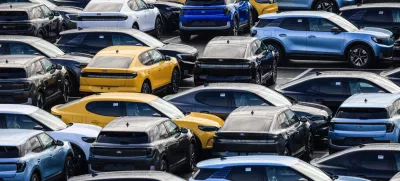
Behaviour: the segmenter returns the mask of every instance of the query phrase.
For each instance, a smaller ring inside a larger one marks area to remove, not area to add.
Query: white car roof
[[[40,108],[33,106],[28,105],[10,104],[0,104],[0,113],[7,113],[22,114],[27,115],[32,113],[38,110]]]

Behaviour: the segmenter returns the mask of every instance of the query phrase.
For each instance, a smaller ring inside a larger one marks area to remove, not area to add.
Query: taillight
[[[19,173],[24,172],[24,171],[26,167],[26,162],[18,162],[17,164],[16,162],[17,170],[16,172]]]
[[[180,16],[184,16],[184,11],[185,10],[181,9],[179,14]]]
[[[135,78],[137,75],[137,73],[135,72],[131,73],[127,73],[126,78]]]
[[[334,131],[334,123],[330,123],[329,125],[329,129],[330,131]]]
[[[228,8],[224,8],[224,15],[226,15],[226,16],[230,14],[230,10]]]
[[[128,16],[125,15],[123,16],[118,17],[119,22],[120,21],[124,21],[128,19]]]
[[[89,75],[85,72],[81,72],[80,76],[83,77],[87,77]]]
[[[394,124],[391,122],[389,123],[387,123],[386,126],[386,132],[393,132],[394,128]]]

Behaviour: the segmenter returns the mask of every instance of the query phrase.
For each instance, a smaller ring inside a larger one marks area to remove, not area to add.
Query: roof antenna
[[[316,72],[317,77],[318,76],[322,74],[321,72]]]
[[[5,63],[6,62],[7,65],[9,61],[6,59]]]
[[[10,9],[12,9],[12,4],[10,4]]]
[[[116,50],[117,55],[119,52],[119,50]]]
[[[126,126],[129,127],[129,123],[127,121]]]
[[[227,40],[227,44],[229,44],[229,40]]]
[[[364,102],[367,103],[368,100],[365,98]]]
[[[251,112],[252,115],[254,115],[253,109]]]
[[[227,159],[226,156],[227,155],[221,154],[220,160],[226,160]],[[227,153],[226,151],[225,153]]]

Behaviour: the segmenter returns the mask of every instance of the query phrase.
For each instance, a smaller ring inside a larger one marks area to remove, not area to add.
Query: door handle
[[[207,113],[208,115],[209,111],[203,111],[205,110],[199,112],[202,113]]]
[[[287,35],[285,34],[279,34],[280,37],[287,37]]]
[[[39,163],[42,161],[39,159],[36,161]]]
[[[316,102],[321,103],[325,102],[324,101],[324,99],[316,99]]]
[[[317,37],[313,35],[309,35],[308,38],[315,38]]]
[[[53,158],[53,155],[50,155],[50,158]]]

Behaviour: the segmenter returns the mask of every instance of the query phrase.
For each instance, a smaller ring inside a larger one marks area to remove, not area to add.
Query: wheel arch
[[[283,51],[283,53],[286,53],[286,49],[284,45],[284,43],[283,43],[279,40],[272,38],[264,38],[266,39],[261,39],[261,40],[265,45],[267,41],[268,42],[275,43],[280,46],[280,47]]]
[[[346,59],[347,57],[347,55],[350,48],[356,45],[363,45],[367,46],[373,55],[374,56],[376,56],[376,54],[374,50],[370,44],[364,41],[359,40],[355,40],[350,42],[345,46],[345,48],[343,54]]]

